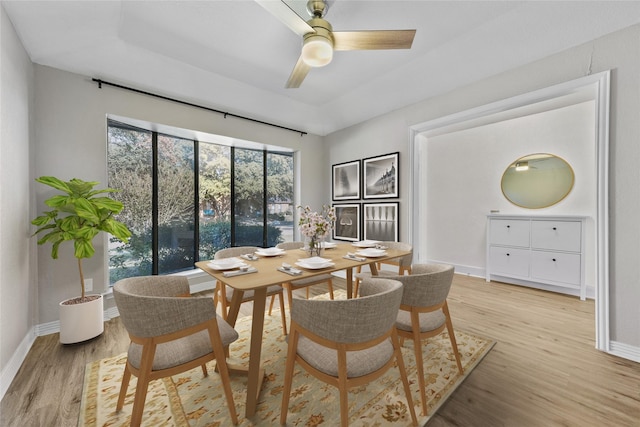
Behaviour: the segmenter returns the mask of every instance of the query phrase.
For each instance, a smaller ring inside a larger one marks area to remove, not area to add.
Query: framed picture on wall
[[[359,202],[354,204],[334,204],[333,206],[336,212],[336,220],[333,232],[333,240],[357,241],[361,240],[360,215],[360,206]]]
[[[399,234],[399,220],[398,216],[399,202],[391,202],[389,203],[363,203],[363,220],[364,240],[369,240],[392,241],[397,242]]]
[[[361,189],[360,179],[361,175],[360,170],[360,160],[337,164],[332,166],[332,196],[334,201],[347,200],[355,200],[360,199],[360,187]]]
[[[398,184],[399,152],[390,154],[369,158],[363,160],[364,185],[363,186],[364,199],[385,198],[395,198],[399,197]]]

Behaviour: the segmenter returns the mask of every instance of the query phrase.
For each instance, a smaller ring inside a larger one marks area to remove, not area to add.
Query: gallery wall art
[[[395,198],[399,196],[398,183],[398,178],[399,174],[398,161],[399,153],[393,153],[391,154],[363,159],[363,199],[391,198]]]
[[[399,202],[392,202],[388,203],[363,203],[363,222],[364,240],[398,241],[399,222],[398,213]]]
[[[360,167],[360,160],[333,165],[332,170],[332,195],[334,201],[360,199],[361,178]]]
[[[336,215],[336,220],[333,232],[333,239],[338,240],[353,241],[357,241],[361,240],[361,229],[360,225],[361,221],[360,206],[359,202],[352,204],[334,204]]]

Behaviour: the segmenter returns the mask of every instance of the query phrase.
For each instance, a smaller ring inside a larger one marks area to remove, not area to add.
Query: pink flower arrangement
[[[301,209],[300,216],[298,224],[300,228],[300,232],[305,236],[313,239],[318,238],[323,238],[328,236],[333,228],[334,223],[336,219],[335,208],[323,204],[323,209],[321,213],[311,211],[310,206],[298,206],[298,209]]]

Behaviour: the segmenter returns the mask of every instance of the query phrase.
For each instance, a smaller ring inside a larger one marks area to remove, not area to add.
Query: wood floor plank
[[[640,427],[640,364],[626,360],[595,350],[595,306],[593,301],[581,301],[575,297],[499,283],[487,283],[482,279],[457,274],[448,300],[454,328],[494,339],[498,343],[428,423],[429,427],[448,426],[501,427],[594,426]],[[85,364],[89,362],[125,352],[128,346],[127,334],[118,318],[105,322],[105,334],[89,342],[78,345],[59,345],[58,334],[38,337],[0,405],[0,425],[10,427],[35,426],[77,426]],[[240,316],[251,315],[251,303],[241,306]],[[326,286],[311,287],[312,296],[326,292]],[[344,290],[345,280],[334,279],[334,288]]]

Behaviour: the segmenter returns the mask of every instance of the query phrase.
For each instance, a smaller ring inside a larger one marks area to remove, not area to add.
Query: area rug
[[[212,361],[208,377],[204,377],[200,368],[169,378],[154,381],[150,384],[143,416],[143,426],[220,426],[231,425],[224,395]],[[405,341],[402,352],[413,394],[413,401],[420,425],[424,425],[493,347],[494,342],[456,329],[456,337],[465,373],[459,376],[447,332],[425,341],[423,351],[426,376],[429,416],[421,416],[421,404],[417,381],[413,345],[410,340]],[[279,421],[287,343],[281,329],[280,314],[274,311],[271,316],[265,315],[262,361],[265,369],[265,376],[255,416],[250,419],[244,418],[244,403],[246,399],[246,376],[232,376],[232,389],[241,426],[266,426],[279,425]],[[136,378],[132,376],[123,410],[116,414],[115,407],[127,354],[123,354],[90,363],[86,366],[79,422],[79,426],[128,426],[132,409]],[[349,425],[354,426],[411,426],[411,419],[397,368],[392,368],[382,377],[366,386],[351,389],[349,393]],[[319,381],[296,366],[287,421],[288,426],[334,426],[340,424],[339,398],[338,390]],[[248,355],[251,318],[245,317],[238,320],[236,328],[241,338],[230,346],[233,362],[248,363]],[[336,298],[344,298],[344,293],[337,292]]]

